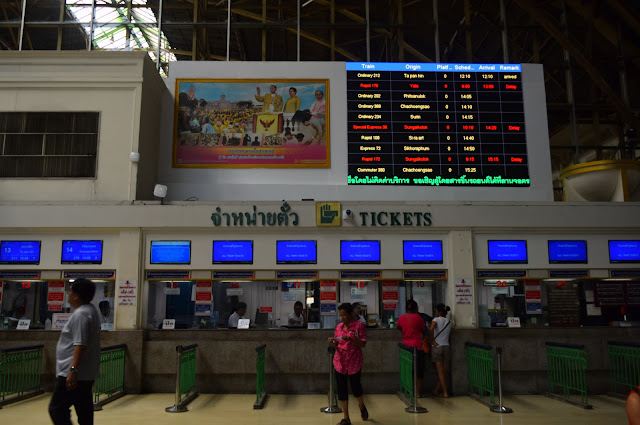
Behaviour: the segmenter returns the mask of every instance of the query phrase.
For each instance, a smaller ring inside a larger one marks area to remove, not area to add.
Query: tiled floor
[[[270,395],[264,410],[253,410],[255,395],[226,395],[202,394],[189,405],[189,411],[184,413],[165,413],[164,408],[173,404],[173,396],[169,394],[145,394],[141,395],[128,395],[105,406],[104,410],[95,414],[95,425],[139,424],[144,425],[215,424],[266,425],[331,425],[340,422],[343,414],[324,414],[319,409],[327,405],[327,397],[320,395]],[[587,410],[542,396],[509,396],[504,399],[504,405],[515,410],[510,414],[491,413],[488,408],[466,396],[453,397],[448,399],[436,398],[420,399],[422,405],[428,409],[428,413],[419,414],[405,413],[404,405],[397,396],[390,395],[364,395],[370,415],[369,423],[384,425],[459,425],[474,424],[519,425],[622,425],[627,424],[623,401],[605,396],[591,396],[588,402],[593,405],[593,410]],[[51,424],[47,410],[50,394],[44,394],[34,398],[5,406],[0,412],[0,424]],[[362,423],[355,400],[350,399],[352,421],[355,425]]]

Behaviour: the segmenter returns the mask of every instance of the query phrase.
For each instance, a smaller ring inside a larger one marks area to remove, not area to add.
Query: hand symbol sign
[[[321,207],[321,215],[320,222],[324,224],[328,224],[333,223],[333,222],[338,215],[338,211],[333,211],[331,210],[329,205],[325,205]]]

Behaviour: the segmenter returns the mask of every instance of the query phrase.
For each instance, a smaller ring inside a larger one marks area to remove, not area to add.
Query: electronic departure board
[[[347,63],[348,185],[494,186],[526,187],[530,185],[520,64],[374,63]]]

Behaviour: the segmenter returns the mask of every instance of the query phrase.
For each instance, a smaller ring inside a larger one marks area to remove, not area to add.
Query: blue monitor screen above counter
[[[190,241],[151,241],[151,264],[190,264]]]
[[[548,246],[549,264],[565,264],[578,263],[587,264],[587,246],[586,241],[582,240],[561,241],[559,240],[548,240]]]
[[[525,240],[488,240],[488,248],[489,264],[528,264],[527,251],[527,245]]]
[[[285,241],[276,241],[277,264],[317,264],[317,249],[315,240],[289,240]]]
[[[609,240],[609,258],[611,263],[640,263],[640,240]]]
[[[403,243],[403,252],[404,264],[442,264],[443,260],[442,241],[405,241]]]
[[[380,264],[381,259],[380,248],[380,241],[365,241],[343,240],[341,242],[341,264]]]
[[[212,264],[253,264],[253,240],[245,240],[243,241],[213,241],[213,255]]]
[[[0,264],[40,264],[40,251],[41,241],[0,241]]]
[[[103,240],[62,240],[62,251],[61,264],[80,264],[84,263],[91,264],[102,264],[103,244]]]

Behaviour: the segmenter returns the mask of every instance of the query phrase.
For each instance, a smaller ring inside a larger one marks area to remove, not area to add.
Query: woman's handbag
[[[422,348],[425,354],[426,352],[426,354],[430,353],[431,349],[431,344],[429,338],[425,336],[425,337],[422,338]]]

